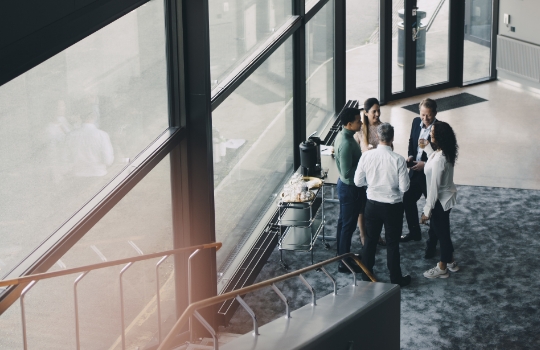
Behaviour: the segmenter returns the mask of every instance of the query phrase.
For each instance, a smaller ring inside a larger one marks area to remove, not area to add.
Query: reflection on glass
[[[170,175],[170,161],[168,155],[48,271],[55,271],[129,257],[172,249],[172,219]],[[77,274],[38,282],[25,299],[26,313],[29,330],[28,334],[29,348],[40,349],[76,349],[74,336],[75,332],[73,302],[73,289]],[[80,282],[77,288],[79,311],[81,349],[102,349],[117,348],[113,344],[119,344],[120,324],[120,309],[119,272],[123,265],[89,272]],[[157,259],[133,263],[123,276],[125,321],[127,330],[126,339],[129,349],[143,349],[151,345],[152,339],[148,335],[157,333],[157,318],[155,309],[156,281],[155,268]],[[175,319],[173,258],[169,258],[159,267],[162,321]],[[7,312],[0,315],[0,349],[22,349],[20,313],[9,311],[18,308],[17,302]],[[172,322],[165,322],[163,331],[168,333]],[[143,316],[139,313],[146,310]]]
[[[379,29],[379,2],[370,0],[362,0],[360,1],[348,1],[346,4],[346,26],[347,24],[346,35],[347,51],[346,56],[347,68],[346,72],[347,76],[346,80],[347,86],[346,93],[347,99],[364,101],[366,98],[379,96],[379,42],[380,38]]]
[[[404,4],[404,0],[393,0],[392,3],[392,89],[392,93],[402,92],[404,89],[404,55],[405,47],[403,14]]]
[[[307,24],[306,29],[306,121],[308,135],[316,131],[320,134],[326,124],[334,113],[334,1],[330,0]]]
[[[267,39],[292,15],[292,0],[243,0],[235,1],[209,0],[209,8],[211,71],[212,88],[216,87],[223,79],[251,53],[255,51]]]
[[[466,8],[465,17],[464,64],[463,81],[467,82],[490,77],[491,51],[492,15],[492,0],[467,0],[465,4]]]
[[[155,1],[142,6],[29,71],[0,87],[0,179],[0,192],[2,199],[0,214],[0,277],[7,273],[125,167],[143,149],[168,127],[167,94],[163,2]]]
[[[269,58],[213,112],[212,122],[213,126],[214,177],[215,191],[216,241],[222,242],[223,246],[217,253],[218,269],[223,270],[230,258],[234,257],[245,241],[253,231],[267,207],[274,199],[274,195],[281,189],[282,181],[292,173],[293,151],[297,148],[293,147],[292,96],[292,38],[290,38]]]
[[[306,0],[305,5],[305,11],[306,13],[314,7],[320,0]]]
[[[449,1],[443,0],[417,0],[418,11],[417,16],[420,25],[417,29],[418,33],[416,42],[417,48],[417,68],[416,73],[417,87],[420,87],[449,81],[448,79],[449,39]]]

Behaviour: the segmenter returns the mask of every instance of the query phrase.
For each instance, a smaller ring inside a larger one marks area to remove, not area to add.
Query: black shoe
[[[350,274],[351,272],[348,267],[343,264],[340,263],[338,266],[338,271],[342,273],[346,273]],[[350,263],[348,263],[349,265],[355,273],[361,273],[363,272],[361,268],[354,262]]]
[[[401,289],[402,288],[410,284],[411,282],[411,276],[409,275],[405,275],[407,276],[403,276],[400,281],[396,283],[392,282],[392,283],[400,285]]]
[[[418,236],[414,236],[410,234],[406,234],[408,235],[402,235],[400,239],[400,242],[408,242],[412,240],[416,241],[420,241],[422,239],[420,235]]]
[[[432,249],[426,248],[425,251],[424,259],[430,259],[434,258],[436,254],[436,250],[434,249]]]

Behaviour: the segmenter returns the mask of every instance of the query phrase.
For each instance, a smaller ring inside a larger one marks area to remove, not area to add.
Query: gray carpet
[[[401,348],[406,349],[540,349],[540,304],[538,296],[540,292],[540,269],[538,269],[540,241],[537,237],[540,226],[538,219],[540,212],[540,191],[466,186],[458,186],[458,204],[451,212],[451,227],[456,259],[462,269],[447,279],[427,280],[421,273],[437,264],[438,258],[429,260],[423,259],[423,250],[428,229],[423,227],[423,241],[401,243],[401,265],[404,274],[411,274],[413,279],[411,285],[402,289],[401,320]],[[273,291],[269,288],[246,296],[246,300],[255,312],[261,325],[283,315],[285,311],[284,305]],[[293,310],[309,303],[311,294],[299,280],[290,280],[278,285],[290,301]],[[224,332],[245,333],[250,332],[251,322],[247,313],[239,309]],[[279,252],[276,248],[257,280],[261,281],[285,273],[279,264]],[[332,285],[322,273],[312,272],[305,277],[316,288],[319,297],[331,293]],[[284,252],[284,258],[292,271],[310,264],[309,252]],[[385,249],[378,249],[374,271],[380,282],[389,282]],[[337,204],[326,203],[329,234],[334,234],[337,217]],[[335,256],[335,246],[326,251],[319,242],[315,252],[315,263]],[[327,268],[342,287],[352,282],[350,275],[339,274],[335,263]],[[358,235],[354,234],[352,251],[360,251]],[[405,221],[403,232],[407,232]],[[423,206],[423,198],[418,206]]]

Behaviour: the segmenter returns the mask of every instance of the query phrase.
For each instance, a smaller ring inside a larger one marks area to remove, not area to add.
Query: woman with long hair
[[[359,144],[363,153],[378,147],[379,141],[377,134],[377,127],[382,123],[380,120],[380,102],[375,98],[369,98],[364,101],[364,108],[362,114],[362,125],[361,130],[355,133],[354,138]],[[358,218],[358,225],[360,233],[360,238],[363,246],[365,238],[365,224],[363,218],[363,214],[360,214]],[[378,244],[384,246],[386,245],[385,240],[380,236]]]
[[[459,148],[454,131],[448,123],[436,121],[431,129],[431,142],[425,139],[419,140],[419,144],[429,156],[425,165],[424,170],[426,176],[427,194],[426,202],[421,219],[422,225],[430,220],[429,238],[427,242],[426,254],[434,255],[437,241],[440,241],[441,258],[438,264],[424,273],[425,278],[449,278],[449,271],[455,272],[460,269],[453,255],[454,249],[450,234],[450,223],[449,216],[452,208],[456,203],[457,190],[453,180],[454,168],[458,155]]]

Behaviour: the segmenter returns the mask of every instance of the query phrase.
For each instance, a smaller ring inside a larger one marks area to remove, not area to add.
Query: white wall
[[[540,45],[540,0],[500,0],[499,27],[499,34],[509,37],[528,42],[533,44]],[[507,27],[504,23],[504,13],[510,14],[511,18],[510,25]],[[510,32],[510,26],[515,26],[515,32]]]

